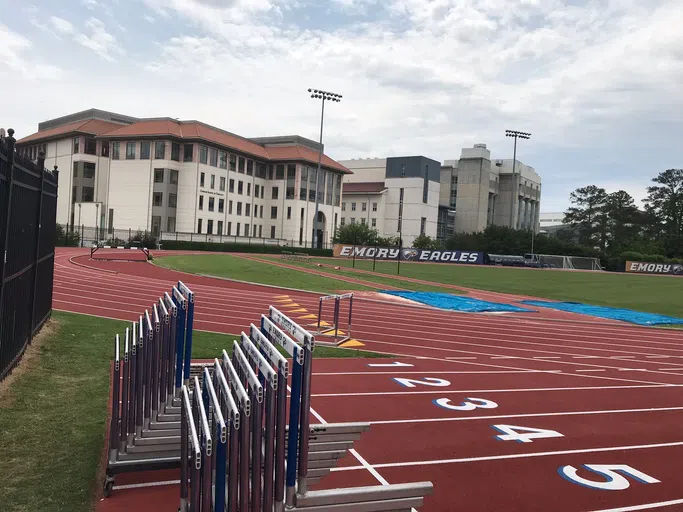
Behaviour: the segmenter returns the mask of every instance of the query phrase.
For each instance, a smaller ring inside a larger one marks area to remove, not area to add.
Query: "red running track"
[[[323,487],[366,485],[431,480],[436,488],[421,510],[426,512],[531,511],[683,510],[683,491],[680,484],[683,467],[683,333],[679,332],[567,317],[559,318],[545,312],[522,315],[470,315],[358,298],[354,305],[353,335],[369,349],[399,356],[376,360],[315,360],[312,404],[317,421],[371,421],[372,427],[335,471],[319,484]],[[84,250],[59,250],[56,259],[54,308],[130,320],[180,277],[197,292],[196,328],[232,333],[242,331],[282,295],[287,295],[308,313],[317,313],[317,295],[177,273],[144,263],[89,262]],[[100,502],[97,510],[159,511],[178,506],[177,474],[172,471],[118,476],[113,496]],[[502,440],[496,438],[515,426],[536,429],[537,437]],[[398,362],[408,366],[370,367]],[[75,262],[99,268],[84,268],[71,262]]]

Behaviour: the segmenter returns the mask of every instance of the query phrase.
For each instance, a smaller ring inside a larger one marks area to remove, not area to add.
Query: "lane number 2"
[[[438,406],[449,410],[464,411],[469,411],[480,408],[485,409],[493,409],[498,407],[498,404],[492,401],[484,399],[467,397],[466,400],[459,405],[452,404],[450,399],[446,398],[435,399],[433,403]]]
[[[501,434],[494,437],[497,439],[503,441],[516,441],[520,443],[531,443],[535,439],[552,438],[563,437],[565,436],[557,431],[537,428],[502,424],[500,425],[492,425],[492,428],[498,431]]]
[[[423,380],[418,379],[398,378],[394,378],[392,379],[401,385],[406,387],[413,388],[419,385],[439,387],[446,387],[452,384],[447,380],[439,378],[428,377],[424,377]]]
[[[558,473],[564,478],[569,481],[588,488],[602,490],[614,491],[627,489],[630,485],[627,476],[638,482],[646,484],[660,483],[660,481],[627,465],[591,464],[586,464],[581,467],[598,475],[605,479],[602,481],[596,481],[582,477],[577,474],[578,469],[570,465],[562,466],[558,469]]]

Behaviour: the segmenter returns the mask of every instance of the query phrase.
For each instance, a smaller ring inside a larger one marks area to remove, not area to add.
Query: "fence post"
[[[8,190],[7,211],[5,213],[6,217],[5,234],[2,247],[3,254],[0,254],[0,315],[3,310],[5,288],[4,284],[6,269],[7,254],[9,238],[14,184],[14,157],[15,145],[16,139],[13,137],[14,131],[11,127],[8,131],[8,136],[6,142],[8,153],[9,177]]]
[[[33,338],[35,325],[35,298],[37,293],[38,275],[38,263],[40,256],[40,246],[42,227],[42,214],[44,190],[45,172],[44,168],[45,158],[45,152],[39,151],[37,167],[40,174],[40,193],[36,215],[35,249],[33,275],[33,291],[30,300],[31,307],[30,314],[30,322],[29,343],[31,343]]]

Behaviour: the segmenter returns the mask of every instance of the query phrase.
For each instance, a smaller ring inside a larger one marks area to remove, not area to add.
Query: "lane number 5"
[[[598,475],[604,478],[604,481],[596,481],[579,476],[577,468],[570,465],[562,466],[558,469],[558,473],[564,478],[569,481],[576,484],[593,489],[614,491],[627,489],[630,485],[627,476],[638,482],[646,484],[660,483],[660,481],[627,465],[593,464],[586,464],[581,467]]]

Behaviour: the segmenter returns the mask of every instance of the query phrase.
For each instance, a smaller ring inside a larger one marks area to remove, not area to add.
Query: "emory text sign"
[[[484,256],[482,252],[451,251],[433,250],[409,248],[402,249],[401,260],[412,261],[447,263],[484,264]],[[335,244],[333,251],[334,257],[351,257],[371,259],[375,258],[379,260],[399,260],[399,248],[381,248],[365,246],[356,246],[341,244]]]
[[[657,274],[679,275],[683,276],[683,265],[679,264],[669,264],[645,262],[636,262],[626,261],[626,272]]]

